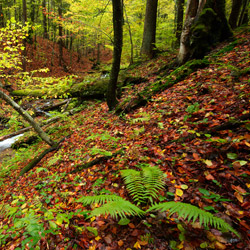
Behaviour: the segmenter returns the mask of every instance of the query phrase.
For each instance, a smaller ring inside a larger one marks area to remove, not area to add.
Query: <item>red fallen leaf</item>
[[[234,195],[237,199],[239,202],[243,203],[244,199],[242,195],[240,193],[236,192],[235,191]]]
[[[208,174],[205,178],[208,180],[214,180],[215,178],[210,174]]]
[[[131,228],[135,228],[135,225],[133,223],[129,223],[128,226]]]
[[[103,221],[97,221],[98,226],[101,226],[105,224],[105,222]]]
[[[134,232],[131,233],[131,236],[138,236],[139,234],[139,230],[136,229],[132,231]]]
[[[104,239],[107,244],[111,244],[112,242],[112,235],[110,234],[106,236],[105,235]]]
[[[250,230],[250,225],[247,224],[245,220],[241,220],[240,223],[241,225],[249,230]]]
[[[112,227],[111,232],[114,234],[118,233],[117,232],[117,227]]]
[[[246,190],[245,190],[239,186],[231,185],[232,188],[236,191],[237,191],[243,195],[247,193]]]
[[[246,209],[247,210],[249,210],[250,208],[250,202],[244,202],[242,205],[242,207]]]
[[[201,160],[200,159],[199,155],[197,153],[193,153],[193,158],[197,161]]]

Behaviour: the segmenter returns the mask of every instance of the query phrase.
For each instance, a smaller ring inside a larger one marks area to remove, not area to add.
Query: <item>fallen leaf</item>
[[[180,189],[176,189],[176,195],[181,197],[183,195],[183,191]]]

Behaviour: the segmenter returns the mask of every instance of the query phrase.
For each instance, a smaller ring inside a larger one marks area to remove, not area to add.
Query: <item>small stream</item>
[[[0,142],[0,153],[6,149],[11,147],[11,146],[17,139],[23,135],[24,134],[19,134],[21,135],[17,135],[13,137],[12,137]]]

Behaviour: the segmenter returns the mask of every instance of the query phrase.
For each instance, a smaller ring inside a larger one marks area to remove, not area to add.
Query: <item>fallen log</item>
[[[141,91],[137,93],[137,95],[125,100],[116,107],[115,112],[118,114],[123,113],[127,113],[135,109],[144,105],[151,100],[151,97],[156,94],[162,92],[162,91],[171,87],[182,80],[193,72],[200,68],[203,68],[209,65],[209,61],[205,59],[201,59],[203,60],[195,60],[189,61],[185,64],[177,68],[172,72],[168,75],[163,77],[159,80],[153,83],[148,85]]]
[[[54,151],[59,149],[61,142],[63,142],[64,141],[66,137],[64,138],[58,143],[45,150],[40,154],[33,159],[30,163],[23,168],[16,179],[12,184],[13,185],[17,182],[18,178],[22,176],[26,173],[28,172],[36,166],[47,154]]]
[[[64,88],[58,87],[55,85],[52,87],[36,89],[23,89],[15,90],[10,93],[12,96],[19,97],[23,97],[27,96],[32,97],[36,97],[40,98],[45,96],[48,98],[57,98],[64,99],[70,97],[77,97],[83,100],[94,99],[102,99],[106,96],[107,88],[109,81],[109,77],[106,78],[99,78],[91,82],[84,81],[79,83],[76,83],[71,86],[64,86]],[[135,83],[139,83],[146,80],[145,78],[128,76],[124,72],[118,80],[118,90],[122,88],[125,85],[130,83],[134,84]]]

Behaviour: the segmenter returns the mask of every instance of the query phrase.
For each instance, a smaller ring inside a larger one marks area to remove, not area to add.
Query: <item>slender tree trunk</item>
[[[58,40],[59,48],[59,65],[62,66],[63,64],[63,38],[62,40],[63,32],[63,28],[61,23],[62,21],[62,4],[61,0],[60,0],[58,8],[59,22],[59,28],[58,26],[59,34],[59,42]]]
[[[129,22],[127,13],[125,8],[124,7],[124,12],[126,19],[127,25],[128,23],[128,27],[130,42],[130,51],[131,49],[130,56],[130,65],[132,65],[134,61],[133,58],[134,60],[134,50],[133,41],[131,29],[130,24]]]
[[[47,19],[45,11],[46,13],[46,0],[44,0],[42,1],[42,5],[43,21],[43,37],[46,39],[48,39],[48,35],[47,24]]]
[[[155,55],[155,47],[156,26],[157,14],[157,10],[158,0],[147,0],[145,17],[144,26],[143,39],[141,49],[141,54],[143,58],[149,59],[153,58]]]
[[[23,45],[24,47],[22,55],[22,61],[23,71],[26,71],[26,62],[27,50],[26,46],[27,42],[27,40],[25,37],[23,40]],[[22,0],[23,8],[23,26],[25,26],[27,21],[27,7],[26,0]]]
[[[117,104],[118,102],[116,96],[117,81],[120,69],[120,65],[122,49],[123,35],[123,1],[121,0],[112,0],[113,12],[113,22],[114,36],[113,53],[113,57],[112,68],[110,76],[110,79],[107,90],[107,102],[109,109],[109,110],[113,110]]]
[[[175,34],[176,38],[176,46],[179,46],[180,45],[181,31],[182,33],[183,23],[184,7],[184,0],[177,0],[176,5],[176,30]]]
[[[4,27],[5,26],[4,23],[4,17],[3,6],[1,2],[0,4],[0,27]]]
[[[235,29],[237,27],[238,23],[238,21],[240,14],[241,7],[243,2],[241,1],[243,0],[232,0],[232,7],[229,19],[229,23],[232,29]]]
[[[14,108],[24,119],[30,123],[30,124],[38,134],[45,142],[51,146],[57,145],[56,144],[56,142],[55,142],[48,137],[48,136],[40,127],[27,112],[14,101],[6,94],[0,90],[0,98],[1,98]]]
[[[247,24],[248,22],[248,6],[249,0],[243,0],[243,4],[241,13],[239,21],[238,26],[240,26],[244,24]]]

